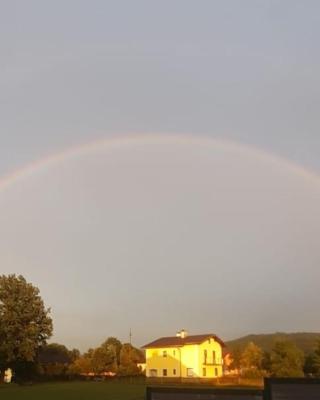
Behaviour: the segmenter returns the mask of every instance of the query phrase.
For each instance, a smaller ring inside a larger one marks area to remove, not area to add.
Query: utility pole
[[[130,327],[129,336],[129,342],[131,346],[132,343],[132,332]]]

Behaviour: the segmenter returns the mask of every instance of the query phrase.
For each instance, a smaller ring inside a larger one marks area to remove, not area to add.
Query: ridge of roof
[[[167,337],[162,337],[151,342],[141,347],[144,349],[150,348],[173,347],[181,347],[185,345],[192,344],[199,344],[210,338],[212,338],[221,344],[222,347],[225,347],[225,343],[215,334],[210,333],[208,334],[189,335],[183,338],[175,336]]]

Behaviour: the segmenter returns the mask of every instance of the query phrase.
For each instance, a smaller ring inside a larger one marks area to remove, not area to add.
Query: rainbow
[[[266,161],[279,167],[285,168],[294,174],[320,185],[320,176],[316,173],[284,158],[264,151],[254,146],[244,145],[234,141],[211,138],[203,136],[197,137],[192,135],[162,134],[144,134],[134,135],[129,135],[100,139],[83,144],[68,148],[56,153],[50,154],[13,171],[10,173],[0,178],[0,192],[2,192],[11,186],[35,174],[39,171],[50,167],[66,160],[92,153],[102,148],[107,148],[111,149],[136,144],[181,144],[211,146],[221,149],[244,153],[251,157]]]

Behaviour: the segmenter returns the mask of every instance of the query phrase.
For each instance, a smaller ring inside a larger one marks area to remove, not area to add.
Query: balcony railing
[[[212,361],[208,360],[204,360],[203,363],[203,365],[210,366],[220,365],[222,364],[221,360],[217,359]]]

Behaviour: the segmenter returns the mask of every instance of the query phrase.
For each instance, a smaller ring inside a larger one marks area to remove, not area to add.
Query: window
[[[175,356],[176,355],[176,351],[174,349],[173,351],[173,356]]]
[[[213,364],[216,364],[216,353],[214,350],[212,353],[212,360]]]
[[[207,364],[207,350],[204,350],[204,359],[203,363],[206,364]]]
[[[173,374],[175,377],[176,373],[176,369],[173,369]]]
[[[149,376],[152,377],[157,377],[157,369],[150,369],[149,372]]]
[[[163,369],[163,376],[167,376],[167,369]]]
[[[194,373],[193,375],[193,368],[187,368],[187,376],[189,377],[193,377]]]
[[[218,368],[215,368],[215,376],[218,376]]]
[[[163,357],[167,357],[167,351],[164,350],[163,353]]]
[[[206,368],[203,368],[203,376],[206,377]]]

